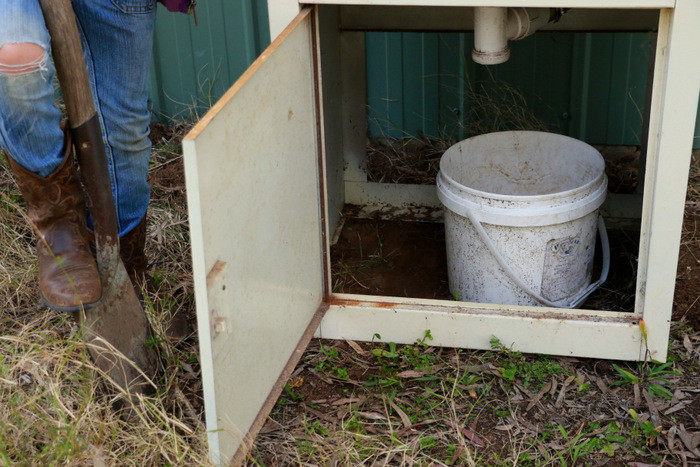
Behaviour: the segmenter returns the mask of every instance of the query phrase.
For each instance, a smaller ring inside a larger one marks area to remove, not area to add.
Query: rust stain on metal
[[[399,304],[391,302],[367,301],[352,300],[340,299],[331,297],[329,304],[333,306],[346,306],[350,307],[355,306],[367,306],[377,308],[382,308],[387,309],[394,308]]]
[[[581,313],[551,311],[533,312],[514,310],[503,307],[492,309],[477,308],[471,305],[462,307],[445,307],[426,305],[416,307],[426,310],[441,312],[448,314],[470,314],[476,316],[495,315],[508,318],[519,318],[532,319],[536,321],[555,320],[563,322],[568,321],[577,321],[595,323],[615,323],[626,324],[630,326],[638,326],[639,316],[604,316]],[[417,306],[411,304],[381,301],[341,299],[331,296],[327,303],[331,306],[394,309],[403,306]]]

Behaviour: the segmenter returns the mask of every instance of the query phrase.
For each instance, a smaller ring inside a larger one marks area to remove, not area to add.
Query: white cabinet
[[[322,0],[304,7],[263,54],[190,133],[184,143],[195,288],[207,425],[213,461],[239,464],[312,336],[370,341],[376,332],[386,341],[412,343],[430,329],[434,345],[485,349],[493,335],[517,351],[629,360],[666,359],[676,267],[700,77],[700,63],[694,50],[700,39],[700,2],[693,0],[593,0],[561,1],[441,0],[430,2],[414,0]],[[364,171],[365,151],[364,28],[450,29],[458,19],[468,29],[473,5],[557,7],[583,7],[561,24],[561,29],[614,27],[625,31],[658,26],[645,184],[643,195],[636,304],[634,313],[553,309],[358,295],[337,295],[330,292],[329,241],[344,203],[362,204],[368,211],[423,206],[427,212],[437,204],[434,186],[370,184]],[[295,1],[269,0],[271,21],[277,24],[299,9]],[[648,339],[642,337],[640,318],[646,323]]]

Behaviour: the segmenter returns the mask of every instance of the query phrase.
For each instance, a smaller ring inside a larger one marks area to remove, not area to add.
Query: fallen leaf
[[[651,418],[654,425],[657,426],[661,425],[661,423],[659,411],[651,396],[649,395],[647,391],[643,391],[643,394],[651,415]]]
[[[560,391],[556,401],[555,403],[555,407],[559,408],[562,406],[565,396],[567,390],[570,384],[574,381],[575,377],[573,376],[569,376],[565,381]]]
[[[304,382],[304,378],[302,376],[298,376],[291,379],[290,378],[289,384],[291,388],[298,388],[302,386]]]
[[[354,341],[346,339],[345,341],[354,351],[360,355],[364,356],[368,354],[368,352],[362,349],[362,347]]]
[[[479,447],[484,447],[485,443],[481,439],[474,431],[458,425],[448,420],[445,420],[445,424],[450,427],[460,432],[470,441],[475,445]]]
[[[510,425],[504,425],[496,426],[495,429],[501,431],[510,431],[515,426],[512,424],[508,424]]]
[[[396,404],[391,400],[389,400],[389,403],[393,409],[399,416],[401,419],[405,429],[412,425],[412,423],[410,419],[404,411]]]
[[[692,402],[693,401],[687,401],[681,402],[674,405],[664,412],[664,415],[669,415],[680,410],[684,408]]]
[[[425,374],[427,373],[418,371],[412,370],[407,370],[397,374],[396,376],[402,378],[416,378],[421,377],[427,375]]]
[[[541,388],[540,390],[531,401],[528,405],[525,410],[527,412],[533,407],[537,404],[538,404],[540,400],[544,395],[545,394],[550,391],[551,386],[551,382]]]
[[[688,432],[683,424],[680,424],[678,428],[678,435],[681,440],[687,449],[692,452],[696,455],[697,450],[700,445],[700,433],[694,433]]]
[[[375,412],[356,412],[362,417],[371,420],[379,420],[386,421],[387,417],[379,413]]]
[[[605,394],[609,393],[609,389],[607,385],[601,377],[596,377],[595,380],[596,380],[596,384],[603,394]]]
[[[683,345],[689,355],[693,353],[693,347],[690,341],[690,339],[687,333],[683,333]]]
[[[356,402],[360,402],[362,400],[359,398],[343,398],[332,402],[331,405],[334,406],[351,404]]]

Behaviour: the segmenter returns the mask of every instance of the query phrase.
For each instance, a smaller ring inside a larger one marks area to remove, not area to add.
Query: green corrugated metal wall
[[[170,119],[178,120],[203,114],[248,67],[270,42],[266,0],[205,0],[198,3],[197,10],[199,26],[195,26],[194,16],[168,12],[159,5],[151,78],[151,105],[156,119],[166,121]]]
[[[487,67],[475,64],[470,58],[474,34],[442,33],[368,33],[366,42],[369,128],[370,135],[397,137],[422,133],[429,137],[462,139],[472,134],[477,114],[491,114],[492,130],[513,128],[505,114],[507,107],[529,108],[535,118],[544,122],[549,129],[592,143],[638,145],[641,140],[646,83],[650,57],[650,35],[645,33],[539,33],[520,41],[511,42],[511,59],[504,64]],[[700,148],[700,105],[693,145]]]
[[[521,95],[531,112],[552,130],[594,143],[639,145],[650,47],[648,34],[566,33],[539,33],[521,41],[511,42],[511,59],[505,64],[488,67],[477,65],[469,58],[474,34],[442,33],[367,33],[367,82],[369,129],[371,136],[399,136],[421,132],[430,137],[448,137],[459,139],[468,136],[475,119],[473,96],[487,91],[496,105],[516,101]],[[215,102],[269,43],[267,4],[265,0],[208,0],[198,3],[199,26],[195,26],[192,16],[168,13],[159,6],[152,74],[151,99],[155,118],[180,120],[202,112]],[[700,147],[700,109],[693,146]]]
[[[509,107],[528,108],[553,131],[561,132],[594,143],[623,144],[639,144],[650,47],[649,34],[578,34],[540,33],[511,44],[511,59],[504,64],[487,67],[475,64],[470,57],[474,34],[440,33],[368,33],[367,38],[368,70],[368,103],[370,111],[370,131],[373,136],[387,135],[396,137],[406,133],[415,135],[419,131],[430,137],[446,137],[458,138],[469,136],[476,115],[468,108],[481,103],[482,113],[497,113],[493,118],[494,129],[508,129],[507,114]],[[512,92],[503,93],[501,83],[506,83]]]

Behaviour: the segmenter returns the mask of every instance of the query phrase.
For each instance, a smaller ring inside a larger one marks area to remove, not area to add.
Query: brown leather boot
[[[137,226],[120,238],[120,256],[130,279],[136,287],[142,286],[146,273],[148,262],[145,252],[146,226],[147,224],[146,215]]]
[[[39,266],[39,283],[41,298],[46,305],[58,311],[78,311],[81,305],[86,309],[98,302],[101,297],[101,287],[100,278],[95,260],[91,254],[86,235],[86,210],[84,196],[73,166],[72,145],[68,133],[66,133],[64,159],[58,168],[47,177],[40,177],[21,166],[8,155],[8,160],[20,190],[26,202],[28,216],[36,232],[36,248]]]
[[[147,216],[144,217],[137,226],[120,238],[120,256],[127,272],[140,297],[143,302],[143,290],[152,295],[157,295],[158,287],[154,278],[147,273],[148,262],[145,251]],[[165,334],[171,342],[180,342],[186,337],[188,325],[186,317],[180,309],[170,314]],[[153,303],[156,313],[160,315],[165,312],[159,301]]]

